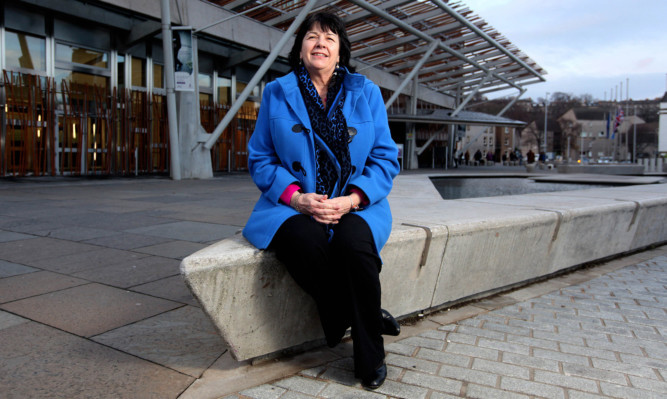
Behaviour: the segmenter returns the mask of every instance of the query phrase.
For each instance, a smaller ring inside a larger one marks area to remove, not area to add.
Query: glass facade
[[[3,125],[1,135],[8,144],[0,147],[0,175],[15,174],[119,174],[165,172],[169,166],[164,60],[165,56],[159,36],[151,36],[124,46],[130,27],[141,22],[123,12],[116,14],[108,8],[103,11],[110,17],[102,23],[86,16],[57,14],[37,4],[31,6],[1,2],[3,20],[0,29],[0,65],[12,80],[4,83],[7,102],[4,112],[14,120],[24,121],[13,126]],[[197,95],[200,101],[201,124],[210,132],[222,119],[255,72],[256,67],[243,64],[229,67],[226,59],[238,49],[218,51],[214,47],[226,45],[207,43],[205,51],[199,50]],[[214,170],[232,170],[245,169],[247,140],[252,132],[261,98],[262,85],[257,86],[212,150]],[[24,93],[40,97],[35,103],[39,112],[24,106],[26,100],[17,96]],[[37,164],[37,155],[20,155],[37,151],[43,156]],[[113,25],[124,18],[128,24]]]
[[[5,31],[5,68],[9,70],[23,70],[43,75],[46,71],[46,38],[34,36],[26,33],[19,32]]]

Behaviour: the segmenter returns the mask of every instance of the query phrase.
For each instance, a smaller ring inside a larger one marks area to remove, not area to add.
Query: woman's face
[[[340,44],[338,35],[330,31],[323,31],[318,23],[315,23],[307,32],[303,40],[300,55],[305,67],[311,74],[316,73],[329,78],[333,74],[336,65],[339,60],[339,56]]]

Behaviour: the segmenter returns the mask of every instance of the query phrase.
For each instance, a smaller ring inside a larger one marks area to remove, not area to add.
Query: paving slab
[[[176,240],[183,240],[197,242],[208,242],[212,240],[219,240],[234,235],[238,229],[238,226],[228,226],[209,223],[185,221],[166,223],[154,226],[150,226],[127,230],[129,233],[152,235],[169,238]]]
[[[0,278],[9,277],[22,274],[35,272],[39,270],[35,268],[15,263],[2,260],[0,260]]]
[[[44,269],[62,273],[71,274],[86,270],[114,265],[127,264],[138,261],[143,258],[147,257],[150,255],[133,252],[95,246],[90,246],[92,248],[84,252],[78,252],[55,257],[45,256],[35,260],[26,260],[26,264]],[[87,244],[79,244],[84,245],[88,246]]]
[[[152,226],[172,222],[170,219],[147,216],[141,212],[121,214],[102,212],[85,211],[74,215],[61,216],[53,218],[45,218],[45,222],[57,223],[61,225],[88,227],[119,231],[148,226]]]
[[[180,275],[176,275],[144,284],[133,286],[130,290],[137,292],[142,293],[156,297],[186,304],[197,307],[200,306],[187,287],[183,279]]]
[[[0,385],[4,398],[177,398],[180,393],[191,384],[194,378],[172,370],[90,341],[34,322],[24,323],[0,330],[0,379]]]
[[[181,260],[191,254],[206,247],[208,245],[204,243],[198,243],[187,241],[176,240],[143,247],[135,248],[133,252],[136,252],[165,257]]]
[[[63,256],[74,254],[79,254],[100,248],[96,246],[49,238],[40,237],[36,238],[10,242],[0,243],[0,259],[27,265],[29,262],[46,258],[51,259],[57,259]]]
[[[0,330],[1,330],[21,324],[30,322],[30,320],[12,314],[4,311],[0,311]]]
[[[81,336],[89,337],[183,306],[181,304],[99,284],[93,283],[29,298],[1,305],[0,308],[29,319]]]
[[[86,243],[111,248],[126,250],[130,250],[138,248],[150,246],[171,241],[169,238],[122,232],[115,232],[115,234],[107,236],[92,239],[84,241]]]
[[[41,220],[22,218],[14,218],[6,221],[4,216],[0,222],[0,228],[9,231],[20,233],[24,233],[30,236],[30,238],[34,238],[34,236],[40,236],[42,237],[47,236],[49,231],[55,229],[62,227],[62,224],[42,221]]]
[[[61,290],[80,285],[87,284],[89,281],[47,271],[39,271],[33,273],[23,274],[11,277],[0,279],[0,303],[5,303],[21,299]]]
[[[34,232],[34,234],[42,236],[47,236],[49,237],[72,241],[82,241],[102,237],[104,237],[116,234],[115,232],[107,230],[101,229],[77,226],[67,227],[52,229]]]
[[[143,284],[179,274],[179,260],[157,256],[151,256],[147,255],[140,258],[132,258],[124,262],[115,262],[111,264],[100,267],[89,268],[86,270],[72,274],[73,276],[105,284],[116,287],[125,288]]]
[[[34,238],[33,236],[25,234],[17,233],[10,231],[0,230],[0,242],[8,242],[26,239]]]
[[[200,377],[205,370],[221,355],[228,349],[212,324],[198,308],[186,306],[92,337],[94,341],[178,371],[194,377]]]

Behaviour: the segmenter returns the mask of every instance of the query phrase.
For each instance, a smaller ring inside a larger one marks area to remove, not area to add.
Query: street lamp
[[[548,100],[549,92],[547,92],[545,98],[545,115],[544,132],[543,147],[543,151],[546,158],[547,146],[547,126],[548,106]]]

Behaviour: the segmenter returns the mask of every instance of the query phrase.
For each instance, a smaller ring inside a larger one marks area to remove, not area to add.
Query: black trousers
[[[339,343],[348,327],[351,327],[354,354],[355,376],[365,378],[383,363],[385,355],[382,336],[381,297],[381,289],[379,277],[381,262],[375,251],[374,241],[369,227],[362,218],[354,214],[345,214],[337,225],[332,225],[333,236],[326,226],[315,221],[307,215],[296,215],[284,222],[275,235],[269,248],[275,251],[277,258],[283,262],[294,279],[315,301],[328,345],[332,347]]]

